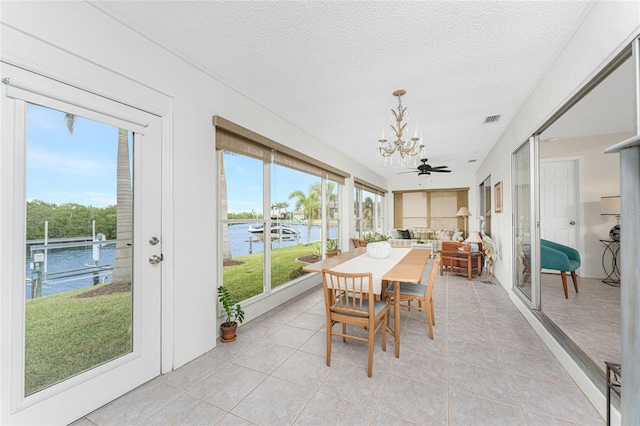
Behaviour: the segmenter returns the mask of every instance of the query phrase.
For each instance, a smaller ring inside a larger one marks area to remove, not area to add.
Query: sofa
[[[395,228],[388,232],[389,239],[389,243],[396,246],[410,246],[420,242],[433,244],[434,252],[439,252],[442,248],[442,241],[459,241],[463,239],[463,231],[458,229],[443,229],[437,230],[425,227],[414,227],[409,229]]]

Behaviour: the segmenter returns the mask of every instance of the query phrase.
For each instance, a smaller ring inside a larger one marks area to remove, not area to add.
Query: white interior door
[[[578,201],[576,184],[577,180],[577,160],[553,159],[546,159],[540,161],[540,234],[541,238],[572,247],[577,249],[578,227]]]
[[[1,360],[2,402],[0,424],[67,424],[160,374],[161,278],[161,156],[160,117],[9,65],[2,64],[2,171],[1,239],[0,301],[2,314]],[[74,123],[75,130],[65,128],[68,120]],[[88,255],[77,265],[66,264]],[[112,244],[111,259],[106,254]]]

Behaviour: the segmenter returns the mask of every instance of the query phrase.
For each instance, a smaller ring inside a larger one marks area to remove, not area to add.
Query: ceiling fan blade
[[[433,169],[430,171],[435,172],[445,172],[447,173],[452,171],[450,170],[435,170]]]
[[[449,167],[447,166],[437,166],[435,167],[431,167],[432,170],[441,169],[445,169]]]

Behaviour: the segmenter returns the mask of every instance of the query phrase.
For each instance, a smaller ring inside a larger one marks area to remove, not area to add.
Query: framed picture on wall
[[[495,208],[495,212],[498,213],[503,211],[503,199],[502,184],[502,180],[494,185],[494,194]]]

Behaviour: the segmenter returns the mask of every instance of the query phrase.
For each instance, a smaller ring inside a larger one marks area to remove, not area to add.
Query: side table
[[[600,241],[604,246],[604,250],[602,256],[602,265],[607,276],[602,282],[612,286],[620,286],[620,272],[618,266],[618,258],[620,247],[619,241],[611,240],[601,240]]]
[[[477,269],[478,276],[481,276],[482,272],[482,253],[478,252],[463,251],[455,250],[456,251],[445,250],[441,251],[440,274],[442,276],[444,271],[445,272],[461,273],[467,275],[468,280],[472,281],[473,269]]]

